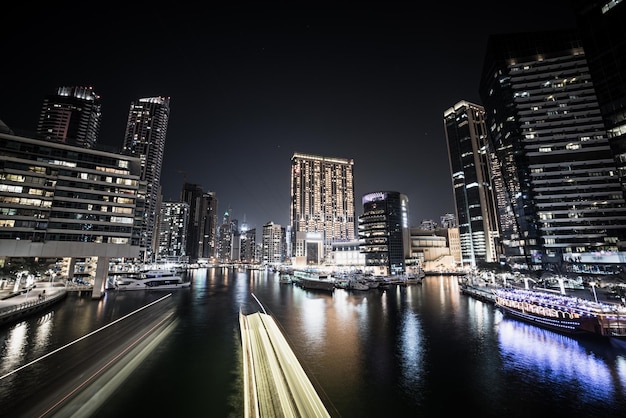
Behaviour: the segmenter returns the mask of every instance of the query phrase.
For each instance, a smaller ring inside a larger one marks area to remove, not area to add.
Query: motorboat
[[[191,283],[190,281],[183,281],[182,277],[172,270],[149,270],[138,273],[122,276],[117,278],[115,284],[116,289],[121,290],[150,290],[171,289],[186,288],[190,287]]]

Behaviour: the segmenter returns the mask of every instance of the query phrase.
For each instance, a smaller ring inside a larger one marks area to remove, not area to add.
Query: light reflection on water
[[[499,344],[505,369],[511,372],[522,374],[538,384],[550,386],[571,386],[578,387],[580,400],[584,402],[601,402],[607,398],[624,398],[626,383],[626,371],[623,367],[626,357],[613,349],[608,342],[573,338],[510,319],[504,319],[498,324]],[[618,362],[610,367],[610,362]]]
[[[423,285],[398,286],[385,290],[317,292],[279,283],[279,276],[270,272],[214,268],[189,272],[194,281],[191,288],[175,294],[172,298],[180,320],[169,341],[161,345],[106,406],[99,416],[162,416],[166,413],[179,416],[205,416],[210,404],[211,416],[241,416],[241,353],[238,318],[239,311],[256,311],[260,308],[252,293],[275,319],[311,379],[345,418],[354,417],[407,416],[444,416],[456,414],[460,405],[470,412],[483,416],[561,416],[567,414],[581,416],[616,416],[626,408],[626,350],[620,351],[604,344],[582,342],[503,317],[494,307],[461,294],[455,277],[427,277]],[[156,297],[150,292],[110,293],[101,301],[73,297],[55,309],[53,315],[22,322],[0,334],[0,371],[5,373],[116,318]],[[22,384],[20,391],[37,390],[38,380],[47,373],[34,371],[0,382],[0,404],[5,395],[15,396],[12,385]],[[160,383],[181,395],[169,398],[167,404],[133,400],[155,398],[155,384]]]

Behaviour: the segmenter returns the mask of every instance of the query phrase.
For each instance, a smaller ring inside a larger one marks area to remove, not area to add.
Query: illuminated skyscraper
[[[510,263],[537,269],[561,265],[565,260],[576,259],[583,253],[618,252],[626,230],[626,209],[617,172],[582,45],[576,30],[567,30],[490,36],[483,68],[480,93],[486,113],[491,144],[496,154],[509,204],[513,211],[516,229],[500,225],[503,245]]]
[[[491,172],[491,152],[488,147],[484,107],[465,101],[460,101],[453,107],[444,112],[444,124],[452,176],[452,181],[462,252],[462,265],[475,267],[478,261],[491,262],[497,261],[497,241],[498,237],[497,216],[497,208],[495,202],[495,189]]]
[[[101,122],[101,109],[100,98],[91,87],[58,87],[56,94],[46,95],[44,99],[37,127],[37,133],[47,139],[87,148],[93,148],[97,141]]]
[[[189,219],[187,233],[187,254],[190,258],[190,262],[196,262],[200,259],[210,259],[216,257],[217,239],[217,219],[218,201],[214,192],[204,192],[200,185],[189,183],[184,183],[183,187],[181,200],[185,202],[189,205]]]
[[[144,218],[142,223],[141,246],[144,251],[144,261],[152,261],[152,256],[156,246],[153,232],[155,228],[157,204],[160,191],[160,179],[163,162],[166,136],[170,112],[170,98],[160,97],[153,97],[139,99],[131,103],[124,142],[124,153],[140,158],[142,166],[141,178],[146,184],[146,192]]]
[[[291,168],[291,202],[290,219],[292,239],[292,264],[318,264],[331,253],[333,241],[351,241],[355,239],[355,217],[353,171],[354,161],[350,159],[318,156],[298,153],[293,154]],[[319,248],[318,242],[322,242],[322,248]]]

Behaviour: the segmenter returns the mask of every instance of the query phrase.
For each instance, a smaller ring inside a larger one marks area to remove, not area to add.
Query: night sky
[[[455,213],[442,113],[462,99],[481,104],[478,88],[488,34],[571,27],[574,21],[566,0],[472,1],[408,2],[350,3],[291,2],[285,3],[208,2],[191,7],[158,5],[113,7],[104,2],[75,9],[60,5],[4,6],[2,34],[3,63],[0,80],[0,119],[13,128],[34,132],[44,95],[54,93],[59,86],[90,85],[101,98],[103,115],[100,142],[121,147],[131,101],[142,97],[169,96],[171,109],[161,181],[165,200],[178,200],[185,180],[217,194],[220,216],[230,208],[232,217],[256,229],[271,221],[285,226],[289,223],[290,161],[294,152],[354,159],[356,214],[362,214],[361,196],[370,192],[387,190],[405,193],[409,198],[411,227],[426,219],[438,220],[443,213]]]

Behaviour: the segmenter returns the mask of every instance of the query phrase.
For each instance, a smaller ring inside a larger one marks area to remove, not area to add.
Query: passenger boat
[[[143,290],[150,289],[154,290],[163,289],[174,289],[190,287],[191,282],[185,282],[175,271],[169,270],[150,270],[134,274],[123,276],[117,278],[115,284],[116,289],[121,290]]]
[[[541,327],[566,334],[581,336],[597,336],[626,341],[626,308],[616,304],[607,304],[565,295],[532,290],[509,288],[499,288],[493,290],[495,297],[495,304],[504,314]]]

